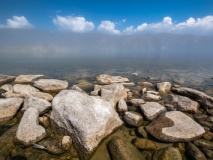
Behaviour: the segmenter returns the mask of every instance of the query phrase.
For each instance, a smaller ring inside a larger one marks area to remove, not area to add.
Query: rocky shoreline
[[[138,73],[131,73],[129,77],[115,76],[104,74],[97,76],[95,83],[81,82],[70,87],[67,81],[55,79],[48,79],[43,75],[21,75],[16,77],[4,75],[0,75],[0,129],[5,128],[9,128],[0,132],[0,160],[19,159],[49,159],[53,160],[60,159],[89,159],[118,160],[155,160],[159,159],[164,160],[183,160],[187,159],[204,160],[209,160],[213,159],[213,98],[200,91],[168,82],[160,82],[154,78],[147,81],[130,82],[131,77],[138,77]],[[84,89],[89,87],[92,91]]]

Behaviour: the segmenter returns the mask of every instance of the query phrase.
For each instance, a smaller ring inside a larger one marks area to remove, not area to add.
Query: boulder
[[[32,96],[29,94],[27,95],[26,96],[24,102],[24,104],[21,110],[22,111],[24,112],[25,111],[29,108],[31,107],[36,108],[39,112],[39,114],[42,114],[48,111],[51,107],[51,103],[46,100],[37,98]]]
[[[134,106],[140,106],[140,105],[145,103],[146,102],[142,99],[132,99],[128,101],[130,102],[129,103]]]
[[[143,96],[145,101],[157,101],[161,100],[161,97],[158,95],[150,94],[148,93]]]
[[[199,104],[197,102],[192,100],[187,97],[176,95],[172,95],[172,101],[175,107],[178,111],[182,111],[192,113],[197,113],[198,111]]]
[[[119,112],[124,112],[128,111],[128,107],[126,103],[126,100],[125,102],[122,98],[118,103],[117,110]]]
[[[168,148],[163,148],[154,152],[152,160],[159,160],[160,157],[160,160],[182,160],[182,157],[180,152],[177,148],[171,147],[166,147]]]
[[[126,111],[128,112],[125,112],[123,117],[125,121],[126,122],[130,125],[137,127],[141,125],[143,120],[143,118],[139,113],[131,111]]]
[[[46,92],[58,92],[60,91],[68,88],[68,82],[60,80],[54,79],[39,79],[39,80],[34,82],[34,86]]]
[[[188,155],[195,160],[207,160],[204,154],[200,151],[198,147],[197,147],[193,144],[189,142],[189,143],[186,144],[186,148],[187,152]]]
[[[135,139],[134,139],[133,143],[137,148],[148,151],[151,150],[149,151],[153,150],[156,150],[157,148],[157,144],[156,146],[155,142],[152,141],[144,138],[137,138]]]
[[[18,143],[24,146],[28,146],[27,147],[39,141],[45,137],[46,135],[45,129],[41,126],[40,126],[38,121],[39,115],[39,111],[36,109],[32,107],[29,107],[25,112],[19,124],[16,134],[15,138]]]
[[[119,83],[128,82],[129,80],[130,79],[119,76],[112,76],[105,74],[101,74],[103,75],[100,75],[96,77],[96,81],[100,84],[102,84],[107,85],[105,84]]]
[[[39,90],[29,85],[15,84],[13,87],[14,93],[22,94],[26,94],[34,92],[39,92]]]
[[[115,140],[110,141],[108,145],[108,147],[112,160],[145,160],[142,156],[139,150],[133,145],[132,144],[121,139],[113,139]]]
[[[0,74],[0,85],[2,85],[6,83],[12,82],[15,78],[14,76],[11,76]]]
[[[127,97],[127,93],[125,89],[122,84],[114,83],[115,84],[107,85],[103,86],[101,89],[101,98],[109,102],[111,102],[109,103],[113,105],[111,106],[116,106],[117,102],[122,99],[126,99]]]
[[[162,114],[153,122],[149,124],[149,125],[145,127],[146,131],[156,138],[163,141],[170,142],[185,142],[193,140],[198,138],[202,136],[205,132],[205,130],[197,123],[189,117],[183,113],[179,111],[171,111]]]
[[[44,75],[18,75],[20,76],[16,77],[15,81],[13,82],[17,84],[17,83],[21,84],[19,83],[30,83],[34,82],[34,81],[44,77]]]
[[[154,102],[146,102],[146,103],[141,105],[140,108],[142,112],[147,119],[152,121],[153,120],[160,114],[166,111],[166,108],[158,103]]]
[[[91,155],[103,138],[104,138],[113,132],[114,130],[122,125],[122,122],[119,117],[113,106],[108,102],[100,98],[89,96],[86,94],[73,90],[64,90],[54,97],[52,104],[51,120],[54,128],[59,132],[68,134],[72,136],[73,142],[78,150],[82,159],[89,159]]]
[[[171,90],[171,86],[172,86],[170,82],[163,82],[161,83],[157,83],[157,88],[159,92],[166,94]]]
[[[0,89],[6,92],[13,92],[13,86],[10,84],[6,84],[4,85],[0,88]]]
[[[0,101],[0,122],[5,121],[7,121],[13,118],[16,114],[18,110],[21,106],[21,105],[23,102],[23,98],[9,98],[5,99],[1,98]]]

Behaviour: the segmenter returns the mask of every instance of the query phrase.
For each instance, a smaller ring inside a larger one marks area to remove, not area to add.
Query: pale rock
[[[13,92],[13,86],[10,84],[6,84],[4,85],[0,88],[0,89],[6,92]]]
[[[64,150],[69,150],[69,148],[70,148],[72,144],[72,140],[70,136],[65,136],[62,138],[61,145]]]
[[[20,76],[16,77],[15,81],[13,82],[17,84],[18,83],[30,83],[34,82],[34,81],[44,77],[44,75],[18,75]]]
[[[14,97],[18,98],[17,97],[25,98],[25,94],[20,94],[9,92],[4,92],[6,93],[2,93],[2,97],[9,98],[14,98],[12,97],[16,98]]]
[[[46,100],[50,102],[51,100],[52,102],[53,96],[52,95],[47,93],[41,92],[33,92],[29,94],[32,95],[32,96],[37,98]]]
[[[119,112],[126,112],[128,109],[128,107],[126,103],[122,98],[118,103],[117,110]]]
[[[149,90],[148,92],[147,90],[147,94],[159,95],[159,92]]]
[[[123,117],[125,121],[126,122],[130,125],[137,127],[141,125],[143,120],[143,118],[139,113],[131,111],[126,111],[128,112],[125,112]]]
[[[128,82],[130,83],[120,83],[125,87],[131,87],[136,85],[132,82]]]
[[[141,94],[145,94],[147,92],[147,88],[143,88],[141,92],[143,93]]]
[[[39,90],[29,85],[15,84],[13,87],[14,93],[22,94],[26,94],[34,92],[39,92]]]
[[[130,81],[128,80],[130,79],[119,76],[112,76],[105,74],[101,74],[103,75],[100,75],[96,77],[96,81],[100,84],[104,84],[104,85],[108,84],[117,83],[122,83]]]
[[[140,106],[140,105],[145,103],[146,102],[142,99],[133,99],[129,100],[130,104],[132,104],[134,106]]]
[[[0,85],[2,85],[6,83],[12,82],[15,78],[14,76],[11,76],[0,74]]]
[[[85,93],[81,88],[76,85],[73,85],[71,88],[71,90],[75,90],[80,92]]]
[[[161,97],[158,95],[150,94],[148,93],[144,95],[144,100],[149,101],[157,101],[161,100]]]
[[[160,83],[157,83],[157,87],[159,91],[159,92],[167,94],[171,89],[171,85],[172,86],[170,82],[164,82]]]
[[[44,126],[44,128],[48,128],[50,125],[50,118],[48,116],[44,115],[45,116],[39,117],[39,123],[43,125],[41,126]]]

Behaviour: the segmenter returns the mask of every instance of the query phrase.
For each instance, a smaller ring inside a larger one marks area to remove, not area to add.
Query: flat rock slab
[[[13,92],[13,86],[10,84],[6,84],[2,86],[1,87],[0,89],[6,92]]]
[[[39,80],[34,82],[34,86],[44,91],[49,92],[58,92],[60,91],[68,88],[68,82],[60,80],[54,79],[41,79]]]
[[[176,109],[179,111],[183,111],[191,113],[197,113],[199,105],[197,102],[192,100],[187,97],[176,95],[172,95],[172,100]]]
[[[40,127],[38,119],[39,117],[39,113],[37,109],[30,107],[25,112],[20,122],[16,133],[15,140],[20,144],[24,146],[29,146],[39,141],[45,137],[46,135],[45,129],[41,126]]]
[[[205,132],[205,130],[197,123],[189,117],[183,113],[179,111],[171,111],[160,115],[156,120],[145,127],[146,131],[156,138],[163,141],[170,142],[187,142],[195,139],[202,136]]]
[[[17,77],[16,78],[14,82],[15,83],[30,83],[34,82],[34,81],[44,77],[44,75],[20,75]]]
[[[131,111],[126,111],[128,112],[125,112],[123,117],[125,121],[126,122],[131,125],[134,126],[138,127],[139,126],[142,124],[143,118],[139,113]]]
[[[59,94],[55,96],[53,100],[52,105],[51,119],[53,123],[55,128],[57,131],[71,135],[74,143],[78,150],[82,159],[89,159],[91,155],[103,138],[104,138],[113,132],[114,130],[122,125],[122,122],[119,117],[113,106],[108,102],[100,98],[91,96],[74,90],[62,90]]]
[[[23,98],[11,98],[3,99],[4,98],[0,99],[0,122],[5,121],[7,121],[13,118],[17,112],[23,102]]]
[[[100,84],[102,84],[107,85],[105,84],[120,83],[129,82],[129,79],[121,76],[112,76],[105,74],[101,74],[103,75],[100,75],[96,77],[96,81]]]
[[[166,111],[166,108],[158,103],[156,102],[146,102],[146,103],[141,105],[140,107],[142,111],[142,112],[145,116],[147,119],[152,121],[153,120],[160,114],[161,114],[161,113]]]
[[[29,85],[17,84],[16,83],[13,87],[14,92],[20,94],[26,94],[34,92],[38,92],[39,90],[34,87],[33,87]]]
[[[0,85],[2,85],[9,82],[11,82],[16,78],[13,76],[11,76],[0,74]]]

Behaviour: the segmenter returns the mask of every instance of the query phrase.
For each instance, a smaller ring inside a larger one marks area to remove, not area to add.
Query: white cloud
[[[62,17],[64,16],[58,16],[57,14],[56,18],[53,19],[53,23],[61,30],[67,31],[78,32],[84,32],[93,30],[95,26],[93,23],[93,22],[86,21],[84,17],[76,17],[68,16]]]
[[[139,25],[136,30],[137,31],[141,31],[147,27],[147,23],[142,23],[144,24]]]
[[[110,21],[102,21],[100,25],[98,26],[98,30],[101,31],[102,31],[114,34],[120,34],[120,31],[115,29],[115,25],[116,27],[115,23],[114,23]]]
[[[23,16],[13,16],[13,18],[11,19],[7,19],[7,21],[6,25],[1,25],[0,23],[0,28],[15,28],[13,29],[20,28],[32,28],[33,26],[33,25],[29,23],[27,19]]]

